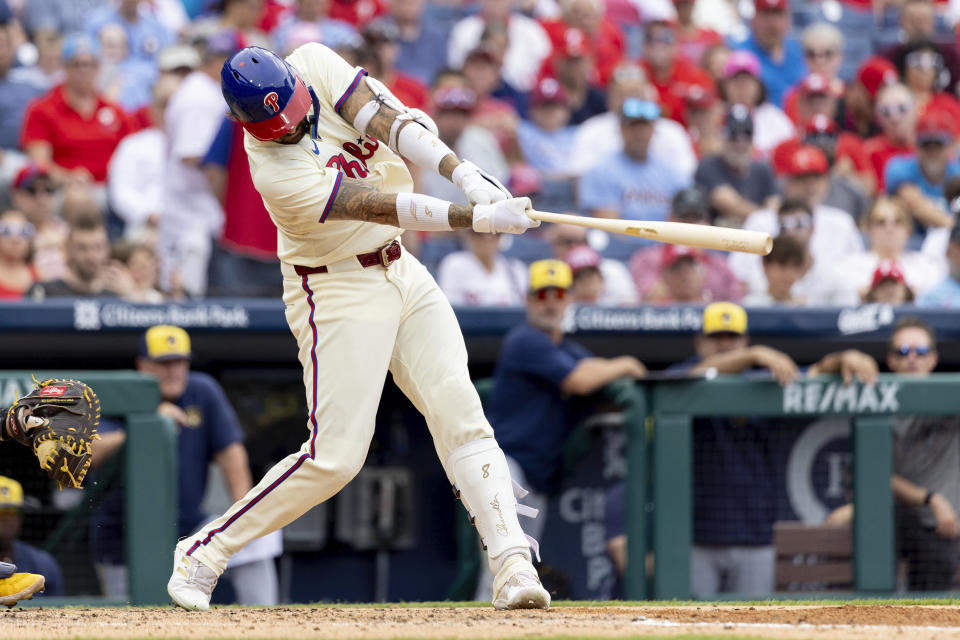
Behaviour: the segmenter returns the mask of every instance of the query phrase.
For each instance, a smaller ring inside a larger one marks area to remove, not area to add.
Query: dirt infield
[[[667,637],[679,635],[742,638],[813,638],[922,640],[960,637],[960,607],[875,605],[800,606],[753,606],[625,607],[614,606],[597,607],[562,606],[545,611],[497,612],[487,608],[333,607],[283,607],[263,609],[216,608],[205,613],[166,609],[57,609],[29,608],[0,611],[0,639],[72,638],[322,638],[326,639],[423,638],[477,638],[488,639],[558,637]]]

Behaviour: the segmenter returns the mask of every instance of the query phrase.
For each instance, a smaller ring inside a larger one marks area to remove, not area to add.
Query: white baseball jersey
[[[387,193],[409,192],[413,190],[413,181],[402,159],[383,142],[362,135],[336,111],[362,80],[365,71],[352,67],[335,52],[318,43],[309,43],[298,48],[286,59],[300,74],[306,85],[314,90],[320,103],[317,141],[306,135],[296,146],[256,140],[250,133],[245,134],[245,146],[255,187],[262,196],[266,208],[278,229],[278,256],[283,262],[311,267],[328,264],[377,249],[403,233],[401,228],[356,221],[327,221],[326,216],[343,179],[354,179]]]
[[[287,58],[320,100],[319,141],[306,136],[295,146],[259,141],[247,134],[244,141],[255,185],[279,231],[278,254],[283,262],[285,316],[298,344],[307,401],[309,436],[300,449],[277,463],[256,486],[220,517],[180,543],[179,548],[221,573],[232,555],[252,540],[286,525],[316,504],[336,494],[362,467],[374,431],[376,415],[387,371],[424,417],[449,478],[454,478],[448,460],[459,448],[494,436],[468,372],[466,348],[452,308],[426,268],[407,252],[388,267],[364,267],[351,256],[375,250],[400,235],[401,228],[365,222],[325,220],[342,179],[358,179],[384,192],[412,191],[412,180],[402,160],[379,141],[363,137],[335,111],[362,80],[363,71],[349,67],[339,56],[320,44],[306,44]],[[501,523],[513,541],[510,550],[526,552],[527,546],[514,509],[500,506],[512,490],[505,459],[497,448],[479,460],[502,470],[488,474],[501,501],[470,498],[477,522]],[[292,265],[329,267],[326,272],[298,275]]]

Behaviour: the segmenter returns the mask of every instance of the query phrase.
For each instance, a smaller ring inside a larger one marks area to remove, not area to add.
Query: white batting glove
[[[463,191],[471,204],[490,204],[512,198],[511,194],[501,182],[491,175],[483,171],[476,165],[471,162],[464,160],[454,170],[451,177],[453,182]]]
[[[531,202],[528,197],[506,199],[492,204],[476,204],[473,209],[473,230],[482,233],[503,233],[520,234],[530,228],[534,228],[540,226],[540,221],[531,219],[526,212],[531,206]]]

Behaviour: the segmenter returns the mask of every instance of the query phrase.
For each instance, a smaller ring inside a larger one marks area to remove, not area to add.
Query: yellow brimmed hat
[[[747,334],[747,313],[741,306],[731,302],[717,302],[709,305],[705,308],[703,313],[702,334],[707,335],[721,333],[730,333],[742,335]]]
[[[191,355],[191,344],[189,336],[185,330],[179,327],[171,325],[156,325],[148,329],[144,335],[142,350],[142,356],[157,361],[180,359],[189,359]]]
[[[551,287],[555,288],[568,289],[572,283],[572,272],[570,266],[563,261],[552,259],[534,261],[529,268],[529,291],[536,291]]]
[[[22,485],[17,481],[8,477],[0,476],[0,508],[8,508],[12,507],[19,508],[23,505],[24,498]]]

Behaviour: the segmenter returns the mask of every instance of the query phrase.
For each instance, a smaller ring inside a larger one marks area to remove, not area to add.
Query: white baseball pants
[[[285,526],[315,505],[335,495],[362,468],[374,430],[375,419],[387,371],[392,372],[395,382],[424,416],[441,461],[462,444],[494,436],[468,374],[466,347],[452,308],[427,270],[412,256],[405,254],[388,268],[362,268],[354,258],[329,265],[330,273],[297,276],[291,266],[283,264],[286,319],[298,342],[306,390],[310,435],[300,449],[275,465],[261,481],[223,515],[177,545],[217,572],[223,572],[231,555],[253,539]]]

